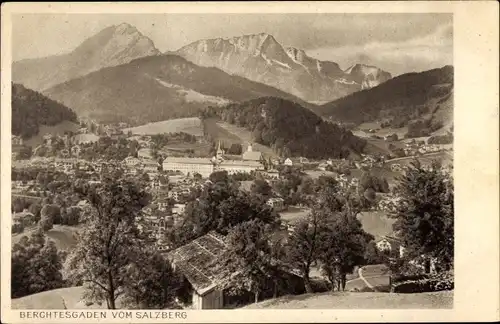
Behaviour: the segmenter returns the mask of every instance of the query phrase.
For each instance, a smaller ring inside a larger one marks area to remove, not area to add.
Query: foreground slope
[[[375,86],[391,78],[390,74],[375,67],[370,67],[357,64],[344,72],[336,62],[318,60],[307,55],[304,50],[291,47],[284,47],[271,35],[264,33],[234,37],[227,39],[218,38],[214,39],[199,40],[181,48],[175,53],[199,65],[219,68],[229,73],[239,75],[255,81],[263,83],[293,94],[309,102],[330,101],[356,91]]]
[[[59,101],[74,109],[79,115],[91,117],[104,122],[125,121],[136,125],[173,118],[197,116],[200,109],[210,106],[218,106],[265,96],[276,96],[299,102],[303,102],[294,96],[274,88],[239,77],[230,75],[216,68],[200,67],[178,56],[172,55],[152,56],[135,60],[127,64],[103,69],[85,76],[56,86],[44,92],[49,97]]]
[[[453,106],[453,66],[446,66],[441,68],[418,73],[411,73],[403,74],[373,88],[354,93],[347,96],[321,106],[317,110],[320,115],[337,120],[359,124],[366,122],[386,120],[405,125],[410,121],[422,118],[430,120],[435,124],[445,124],[451,122]]]
[[[443,292],[404,294],[369,292],[334,292],[298,295],[299,296],[286,296],[275,299],[271,299],[244,307],[246,309],[315,309],[449,309],[453,307],[453,291],[444,291]]]
[[[12,78],[14,82],[20,83],[29,88],[40,91],[55,85],[87,74],[105,67],[114,66],[129,62],[134,59],[147,56],[160,54],[151,40],[143,35],[134,27],[125,23],[118,25],[114,25],[104,29],[95,35],[87,39],[83,43],[70,53],[42,58],[30,59],[14,62],[12,66]]]

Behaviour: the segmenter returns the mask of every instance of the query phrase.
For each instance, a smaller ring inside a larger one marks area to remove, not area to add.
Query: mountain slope
[[[453,66],[446,66],[441,68],[418,73],[403,74],[373,88],[357,92],[321,106],[316,110],[320,115],[340,121],[358,124],[374,121],[384,121],[397,127],[408,125],[415,121],[420,120],[432,124],[434,128],[452,124],[453,96]]]
[[[219,116],[223,121],[243,127],[251,131],[255,142],[272,147],[279,155],[302,156],[309,158],[346,158],[353,152],[358,153],[362,152],[366,142],[340,127],[331,123],[324,121],[314,113],[296,103],[278,98],[266,97],[240,103],[233,104],[216,109],[212,109],[211,113]]]
[[[12,134],[20,136],[25,139],[29,139],[38,134],[40,129],[44,126],[55,126],[66,121],[71,122],[76,122],[77,118],[76,114],[70,109],[63,105],[46,97],[38,92],[28,89],[21,85],[12,83]]]
[[[173,55],[160,55],[147,57],[135,60],[127,64],[103,69],[80,78],[53,87],[44,92],[48,96],[63,103],[72,108],[80,115],[89,117],[105,122],[125,121],[134,124],[140,124],[174,118],[197,116],[200,110],[211,105],[220,106],[228,103],[247,100],[265,96],[276,96],[303,103],[300,99],[277,89],[236,76],[232,76],[218,69],[197,66],[181,57]]]
[[[375,68],[369,69],[356,68],[353,73],[342,71],[336,62],[322,61],[307,56],[303,50],[290,47],[285,49],[272,35],[262,33],[254,35],[247,35],[226,39],[221,38],[196,41],[178,50],[177,54],[199,65],[219,68],[229,73],[239,75],[254,81],[263,83],[293,94],[307,101],[329,101],[359,90],[363,88],[374,86],[391,78],[390,74]]]
[[[48,88],[52,86],[87,74],[105,67],[114,66],[129,62],[134,59],[147,56],[160,54],[151,40],[143,35],[134,27],[124,23],[117,26],[111,26],[101,31],[97,34],[84,41],[83,43],[70,53],[42,58],[22,60],[12,64],[12,78],[14,82],[22,84],[29,88],[40,91]]]

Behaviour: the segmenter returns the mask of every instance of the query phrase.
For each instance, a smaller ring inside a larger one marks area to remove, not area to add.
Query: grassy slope
[[[216,142],[220,140],[227,149],[233,144],[241,144],[244,152],[246,150],[249,142],[252,142],[253,150],[256,151],[262,152],[265,157],[271,156],[276,158],[276,155],[270,147],[257,143],[253,142],[251,134],[248,130],[237,126],[222,122],[216,118],[209,118],[204,121],[205,132],[211,135]]]
[[[78,124],[68,121],[65,121],[53,126],[40,125],[39,132],[38,134],[25,141],[25,144],[34,148],[39,145],[43,143],[43,136],[47,134],[59,135],[63,135],[65,131],[70,131],[77,132],[79,128],[80,128]]]
[[[82,295],[84,291],[82,286],[75,287],[63,288],[51,290],[11,300],[12,304],[12,309],[70,309],[106,309],[106,304],[105,302],[101,305],[94,304],[90,305],[86,305],[85,301],[82,300]],[[117,307],[120,307],[120,299],[117,302]]]
[[[190,134],[197,136],[202,136],[203,132],[202,125],[200,119],[196,117],[186,118],[171,119],[158,122],[150,123],[135,127],[131,128],[127,128],[123,130],[124,134],[130,131],[134,134],[145,135],[151,135],[165,133],[171,133],[182,132]]]
[[[280,298],[267,300],[262,302],[244,307],[247,309],[300,309],[308,308],[313,309],[422,309],[453,308],[453,291],[447,291],[445,292],[410,294],[379,293],[365,292],[367,293],[333,292],[313,294],[307,294],[295,296],[285,296]]]
[[[385,235],[390,235],[393,231],[392,224],[396,221],[387,217],[386,213],[379,211],[369,211],[367,212],[362,212],[360,216],[358,216],[362,224],[364,230],[369,233],[373,235],[377,239]]]
[[[59,251],[60,250],[69,250],[76,245],[76,240],[74,234],[78,232],[79,228],[62,225],[54,225],[54,228],[50,230],[46,233],[46,237],[54,241]],[[12,235],[12,244],[18,243],[23,236],[29,236],[36,228],[32,228],[25,230],[25,232],[20,234],[16,234]]]

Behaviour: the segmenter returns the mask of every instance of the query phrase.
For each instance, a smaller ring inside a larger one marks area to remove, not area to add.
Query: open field
[[[184,118],[164,120],[164,121],[150,123],[143,125],[135,127],[122,129],[125,134],[130,130],[133,134],[144,135],[151,135],[165,133],[173,133],[182,132],[190,134],[196,136],[203,136],[203,130],[202,123],[200,119],[196,117],[190,118]]]
[[[331,177],[335,176],[336,172],[326,171],[310,170],[306,170],[305,173],[310,177],[313,179],[316,179],[320,177],[321,176],[327,176]]]
[[[83,309],[107,309],[105,301],[102,305],[94,304],[86,305],[86,302],[81,298],[84,291],[82,285],[77,287],[74,287],[55,289],[19,298],[11,299],[13,309],[69,309],[67,310],[76,309],[74,310]],[[120,298],[117,299],[117,307],[120,307]]]
[[[209,118],[204,120],[204,124],[205,132],[209,134],[216,142],[221,141],[226,148],[231,146],[233,143],[241,144],[244,152],[247,148],[249,143],[252,143],[254,151],[258,151],[262,152],[265,157],[275,157],[277,156],[272,149],[268,147],[258,143],[253,142],[251,132],[243,128],[230,124],[221,121],[216,118]]]
[[[234,143],[243,144],[243,141],[237,136],[233,134],[224,128],[220,126],[218,118],[208,118],[203,121],[204,125],[205,132],[211,136],[216,142],[220,141],[227,146],[229,146]]]
[[[396,220],[388,218],[385,212],[377,211],[364,211],[359,214],[358,218],[361,222],[364,230],[369,233],[376,237],[375,239],[381,238],[383,236],[391,234],[393,232],[392,225]]]
[[[175,155],[175,153],[179,153],[181,156],[185,156],[185,152],[188,150],[194,150],[194,156],[199,157],[208,157],[211,146],[211,143],[198,143],[200,142],[193,143],[177,142],[175,143],[170,143],[161,149],[161,152],[168,156]]]
[[[12,299],[12,308],[15,309],[77,309],[96,308],[105,308],[105,305],[99,307],[98,305],[87,307],[83,301],[80,300],[83,292],[83,287],[71,287],[69,288],[64,288],[47,291],[19,298]]]
[[[96,142],[99,140],[100,136],[93,134],[79,134],[75,136],[75,142],[78,143],[91,143]]]
[[[405,294],[370,292],[332,292],[291,296],[286,296],[275,299],[271,299],[244,307],[247,309],[303,309],[307,308],[312,309],[448,309],[453,307],[453,291],[446,291],[442,292]]]
[[[453,153],[446,151],[441,151],[418,156],[405,157],[393,159],[386,161],[386,164],[389,165],[396,163],[402,165],[408,165],[412,162],[417,158],[423,165],[429,165],[433,160],[437,160],[441,161],[444,165],[453,164]]]
[[[375,135],[383,137],[387,135],[397,134],[399,138],[403,138],[406,133],[407,133],[408,127],[396,128],[381,128],[380,123],[378,122],[368,122],[361,124],[354,129],[353,132],[354,135],[365,138],[370,136]],[[370,133],[364,130],[368,130],[370,129],[376,130],[374,133]]]
[[[75,227],[62,225],[54,225],[54,228],[50,230],[45,234],[47,238],[53,240],[59,250],[71,250],[77,243],[75,235],[80,229],[79,227]],[[27,229],[22,233],[18,234],[12,234],[12,245],[18,243],[23,236],[29,236],[35,231],[35,227]]]
[[[263,153],[267,157],[269,156],[274,157],[278,157],[275,153],[270,147],[254,142],[251,132],[244,128],[238,126],[222,122],[218,122],[219,126],[223,128],[232,134],[240,138],[243,144],[243,152],[247,149],[249,143],[252,143],[253,149],[255,151],[259,151]]]
[[[286,210],[284,211],[279,213],[281,219],[293,223],[305,218],[309,214],[310,210],[310,209],[306,208],[302,208],[293,206],[291,206]]]
[[[367,142],[367,144],[364,151],[368,154],[390,154],[392,150],[388,149],[390,144],[394,145],[394,147],[399,148],[403,148],[405,144],[401,141],[386,141],[382,139],[370,138],[371,137],[365,138]]]
[[[34,136],[29,139],[24,141],[24,144],[33,148],[43,143],[43,136],[47,134],[58,135],[64,135],[64,132],[67,131],[77,132],[80,127],[78,124],[68,121],[65,121],[53,126],[40,125],[38,134]]]

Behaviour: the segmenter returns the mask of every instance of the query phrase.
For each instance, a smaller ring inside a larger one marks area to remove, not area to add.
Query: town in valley
[[[336,50],[315,55],[308,42],[300,40],[307,27],[293,38],[263,25],[260,32],[194,38],[165,49],[146,31],[161,27],[138,28],[130,21],[108,23],[103,15],[103,29],[90,33],[71,50],[44,57],[21,56],[12,63],[11,280],[13,309],[220,309],[265,308],[451,308],[453,304],[454,209],[453,162],[453,67],[450,62],[401,61],[399,65],[367,54],[345,58]],[[398,26],[421,22],[435,27],[407,42],[438,40],[451,53],[451,14],[415,14],[405,18],[386,14]],[[365,19],[368,26],[386,37],[384,23],[362,15],[351,19]],[[31,22],[29,15],[18,18],[13,30]],[[252,25],[253,18],[242,15],[241,24]],[[386,44],[405,43],[401,37]],[[296,17],[304,24],[312,18]],[[152,20],[170,19],[168,14]]]

